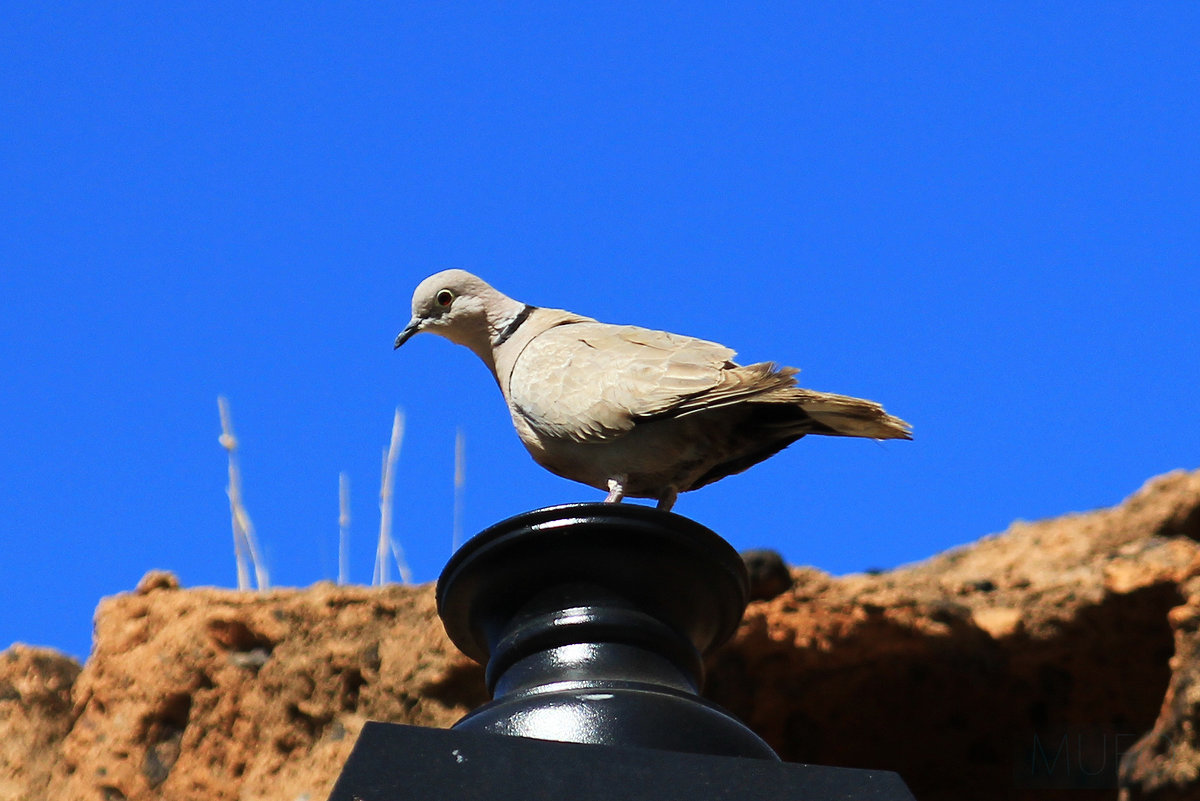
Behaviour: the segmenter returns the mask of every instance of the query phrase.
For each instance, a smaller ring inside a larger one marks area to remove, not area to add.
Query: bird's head
[[[463,270],[451,269],[434,274],[422,281],[414,292],[412,300],[412,319],[396,338],[394,345],[397,349],[416,333],[427,331],[438,334],[477,353],[486,362],[491,363],[491,343],[498,326],[524,306],[497,291],[481,279]]]

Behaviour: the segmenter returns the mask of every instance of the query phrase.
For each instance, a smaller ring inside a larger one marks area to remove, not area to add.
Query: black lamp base
[[[633,504],[575,504],[536,510],[500,522],[470,539],[449,561],[437,585],[438,610],[451,640],[465,653],[486,665],[487,683],[495,699],[457,722],[455,729],[597,745],[609,745],[778,760],[768,744],[730,714],[698,695],[703,679],[702,656],[732,636],[747,605],[748,578],[740,555],[715,533],[688,518]]]
[[[716,534],[688,518],[635,505],[579,504],[535,510],[501,522],[470,539],[450,560],[437,585],[438,610],[450,638],[465,654],[486,665],[486,680],[495,700],[471,712],[448,731],[382,723],[367,723],[330,797],[331,801],[400,801],[407,798],[449,801],[608,801],[618,799],[701,801],[911,801],[912,796],[896,773],[781,763],[770,747],[740,721],[698,695],[703,681],[703,657],[734,634],[748,601],[748,581],[744,563],[735,550]]]
[[[832,768],[751,758],[711,756],[658,750],[558,742],[503,735],[367,722],[328,801],[590,801],[619,799],[666,801],[795,801],[819,799],[846,801],[915,801],[899,776],[892,772]]]

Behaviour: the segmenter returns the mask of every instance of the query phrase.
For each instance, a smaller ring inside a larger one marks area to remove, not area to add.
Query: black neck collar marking
[[[501,332],[497,336],[492,344],[494,348],[502,345],[515,334],[518,329],[538,307],[527,304],[525,304],[523,308]]]

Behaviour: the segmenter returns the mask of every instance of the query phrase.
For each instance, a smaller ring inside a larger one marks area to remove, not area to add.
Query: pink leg
[[[624,484],[627,477],[622,475],[613,477],[608,480],[609,493],[604,502],[607,503],[620,503],[624,497]]]

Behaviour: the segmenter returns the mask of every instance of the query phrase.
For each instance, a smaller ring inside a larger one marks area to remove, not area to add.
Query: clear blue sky
[[[396,530],[419,580],[434,580],[450,552],[455,428],[467,432],[466,532],[527,509],[601,495],[541,471],[522,450],[492,380],[470,352],[430,335],[391,351],[417,281],[444,267],[468,268],[522,301],[719,340],[747,361],[774,360],[801,368],[806,386],[876,399],[915,425],[914,443],[809,438],[747,473],[681,498],[676,509],[724,534],[736,547],[774,546],[790,561],[841,573],[913,561],[1024,520],[1114,504],[1155,473],[1200,465],[1200,4],[1185,3],[527,4],[235,3],[73,4],[20,2],[6,6],[0,62],[0,475],[0,649],[17,640],[87,654],[93,608],[100,597],[131,589],[148,568],[172,569],[185,585],[233,585],[235,577],[216,396],[229,396],[241,445],[245,497],[276,584],[301,586],[337,576],[337,473],[350,473],[353,503],[352,580],[369,582],[378,514],[379,463],[396,404],[409,422],[398,474]]]

